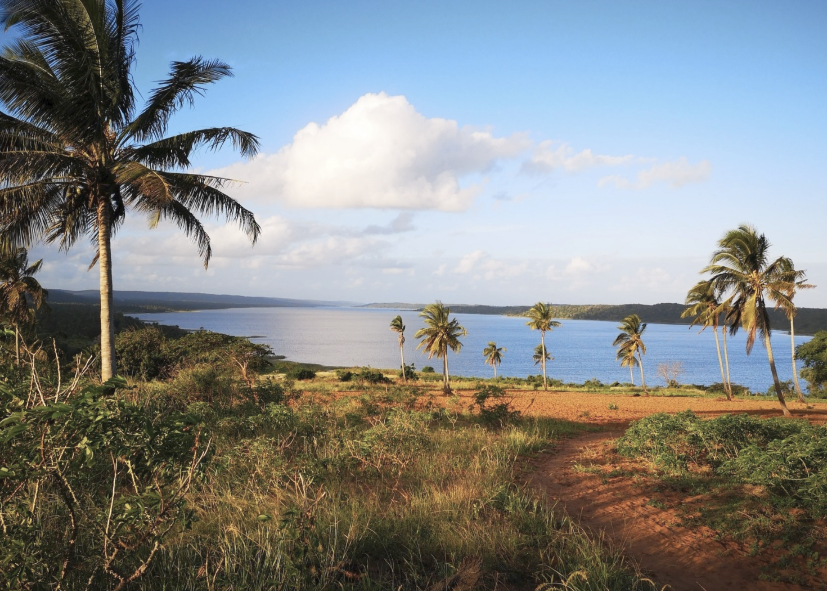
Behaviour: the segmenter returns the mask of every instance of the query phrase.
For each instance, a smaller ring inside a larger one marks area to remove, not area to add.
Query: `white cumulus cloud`
[[[616,188],[627,189],[645,189],[658,182],[666,182],[673,188],[679,188],[688,184],[702,182],[708,179],[712,168],[711,163],[705,159],[695,164],[690,164],[685,156],[679,159],[661,164],[657,164],[646,170],[639,172],[636,181],[632,181],[625,177],[616,175],[604,177],[599,182],[600,187],[613,183]]]
[[[292,142],[273,154],[259,156],[248,162],[235,164],[211,173],[247,182],[233,194],[258,199],[273,199],[295,207],[318,208],[357,208],[426,209],[457,211],[468,208],[481,189],[480,182],[462,184],[465,176],[488,172],[499,160],[513,158],[531,146],[527,136],[518,134],[507,137],[496,137],[488,131],[459,125],[456,121],[439,118],[428,118],[418,112],[404,97],[379,94],[365,94],[343,113],[322,124],[310,123],[296,133]]]

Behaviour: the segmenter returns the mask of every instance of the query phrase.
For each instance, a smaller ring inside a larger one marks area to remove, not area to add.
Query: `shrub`
[[[307,380],[311,380],[316,377],[316,373],[312,370],[307,368],[301,367],[296,367],[287,372],[287,377],[290,379],[306,381]]]
[[[398,377],[403,378],[403,377],[409,381],[415,381],[419,379],[419,377],[415,370],[415,364],[411,363],[410,365],[404,365],[404,376],[401,368],[398,373]]]
[[[424,366],[421,371],[421,373],[426,374],[431,374],[435,373],[434,367],[430,366]]]
[[[150,380],[160,376],[169,367],[170,363],[166,348],[166,339],[161,331],[156,326],[149,326],[139,329],[128,329],[118,334],[115,339],[115,346],[119,369],[122,375],[145,380]]]
[[[480,416],[484,423],[501,427],[507,423],[519,417],[520,413],[512,408],[511,404],[514,399],[506,399],[507,394],[503,389],[498,386],[489,384],[483,386],[476,391],[474,397],[474,404],[477,406]]]
[[[390,383],[390,380],[385,377],[381,372],[368,367],[363,367],[357,375],[357,378],[362,381],[369,384],[379,384]]]
[[[354,375],[352,371],[341,369],[336,371],[337,379],[341,382],[350,382]]]

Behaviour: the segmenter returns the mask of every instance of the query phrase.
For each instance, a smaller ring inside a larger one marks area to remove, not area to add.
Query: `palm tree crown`
[[[0,257],[0,314],[14,327],[15,343],[15,357],[18,365],[20,361],[20,328],[34,321],[34,310],[30,309],[29,300],[31,300],[37,310],[45,305],[44,301],[48,293],[33,276],[42,268],[42,259],[29,266],[28,261],[28,254],[25,248],[17,248],[10,251],[4,251]]]
[[[743,225],[736,229],[728,231],[719,242],[719,247],[713,254],[710,264],[703,270],[711,275],[711,281],[719,292],[732,294],[732,307],[729,314],[730,333],[734,335],[741,326],[747,333],[746,351],[750,353],[757,336],[761,336],[765,345],[779,403],[785,416],[789,415],[778,378],[771,346],[771,326],[766,304],[767,298],[785,310],[791,308],[789,270],[793,268],[792,261],[782,256],[770,262],[769,252],[770,244],[763,234],[759,234],[753,226]]]
[[[544,360],[549,361],[553,359],[548,352],[544,348],[542,344],[538,344],[535,348],[533,352],[533,360],[535,365],[541,364]]]
[[[419,314],[425,325],[415,333],[415,339],[422,339],[417,348],[427,353],[429,359],[435,356],[443,360],[443,369],[444,389],[449,392],[450,388],[447,354],[449,349],[457,353],[463,348],[459,337],[468,335],[466,329],[460,325],[456,318],[450,319],[450,309],[438,301],[426,306]]]
[[[562,324],[553,320],[553,312],[550,303],[537,302],[534,306],[529,309],[527,313],[529,320],[526,324],[533,330],[539,330],[541,333],[541,347],[543,352],[541,357],[543,376],[544,390],[547,390],[546,362],[548,358],[544,340],[545,332],[550,331]]]
[[[732,400],[732,393],[730,384],[724,370],[724,364],[721,354],[718,333],[721,314],[725,315],[729,309],[729,302],[721,302],[718,291],[715,286],[714,282],[708,280],[699,282],[689,290],[685,302],[687,308],[681,313],[681,318],[694,317],[689,326],[702,325],[702,331],[711,326],[714,333],[723,387],[728,400]],[[724,339],[726,331],[724,326]]]
[[[101,276],[102,375],[105,380],[116,371],[113,347],[111,240],[131,209],[146,216],[152,228],[165,219],[172,222],[194,241],[206,267],[212,254],[210,239],[198,216],[220,215],[238,224],[254,243],[261,231],[252,214],[222,191],[230,180],[185,171],[191,167],[190,156],[198,148],[218,149],[228,141],[244,156],[252,157],[259,147],[255,135],[229,127],[215,127],[165,137],[171,115],[205,91],[205,86],[232,74],[227,63],[198,57],[172,64],[170,76],[148,95],[147,105],[138,110],[132,76],[139,25],[137,0],[0,0],[0,22],[7,28],[16,27],[20,37],[8,43],[0,59],[0,145],[0,232],[5,243],[19,247],[44,239],[67,251],[81,237],[93,238]]]
[[[639,316],[635,314],[631,314],[623,319],[621,323],[617,328],[621,331],[613,342],[613,346],[618,347],[617,358],[623,362],[624,358],[637,356],[637,361],[640,368],[642,385],[645,392],[646,388],[642,359],[642,355],[646,353],[646,347],[642,339],[642,334],[646,331],[647,324],[642,322]],[[628,365],[632,363],[628,361],[623,365]]]
[[[502,363],[503,352],[508,350],[505,348],[498,348],[496,342],[490,341],[482,353],[486,359],[485,363],[491,365],[494,371],[494,377],[496,378],[497,367]]]

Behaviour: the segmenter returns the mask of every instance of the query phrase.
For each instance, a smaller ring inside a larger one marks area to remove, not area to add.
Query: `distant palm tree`
[[[791,416],[785,402],[775,364],[771,343],[771,326],[766,304],[767,298],[783,309],[788,309],[793,305],[788,295],[790,288],[786,270],[792,268],[792,262],[784,256],[769,262],[769,242],[763,234],[759,235],[753,226],[743,225],[736,229],[728,231],[719,242],[719,248],[714,252],[710,264],[703,271],[711,274],[711,280],[721,293],[732,292],[732,308],[729,314],[730,333],[735,334],[741,326],[747,333],[746,351],[749,355],[758,335],[763,338],[778,400],[784,416]]]
[[[633,367],[638,365],[638,361],[634,354],[634,351],[627,349],[619,349],[617,353],[617,358],[620,362],[621,367],[629,367],[631,384],[634,387]]]
[[[101,372],[104,382],[118,372],[115,357],[111,240],[130,210],[146,216],[151,228],[169,220],[194,241],[206,268],[211,256],[210,238],[198,217],[216,215],[237,223],[254,244],[261,230],[252,213],[222,191],[231,180],[188,171],[192,153],[199,148],[218,149],[229,141],[243,156],[252,157],[260,145],[255,135],[230,127],[215,127],[165,137],[171,116],[204,92],[206,86],[232,74],[229,66],[221,61],[198,58],[172,63],[170,76],[148,95],[146,106],[138,112],[133,68],[139,28],[139,0],[0,0],[0,27],[16,28],[0,57],[0,104],[6,109],[0,116],[0,232],[9,247],[26,246],[36,241],[59,242],[61,250],[69,250],[82,236],[93,239],[100,273]]]
[[[405,342],[404,332],[406,328],[400,315],[398,315],[390,322],[390,329],[398,334],[398,341],[401,359],[403,381],[407,383],[407,375],[404,357],[403,346]]]
[[[497,378],[497,366],[502,363],[502,353],[508,350],[505,348],[498,348],[495,342],[491,341],[485,349],[484,349],[482,354],[486,357],[486,364],[491,365],[494,371],[494,378]]]
[[[417,348],[423,350],[428,353],[428,360],[435,356],[443,360],[443,388],[446,393],[450,393],[450,386],[448,364],[448,349],[458,353],[463,348],[459,337],[468,335],[466,329],[459,324],[457,318],[450,319],[450,309],[444,306],[440,301],[426,306],[419,314],[426,326],[415,333],[415,339],[422,339]]]
[[[27,249],[18,248],[0,255],[0,312],[14,328],[16,361],[19,366],[20,355],[19,350],[20,328],[34,321],[34,310],[30,309],[29,300],[33,302],[36,310],[44,305],[44,301],[48,293],[33,276],[42,268],[42,259],[29,266]]]
[[[632,314],[623,319],[622,323],[617,327],[622,332],[614,339],[613,346],[618,346],[618,358],[633,357],[636,355],[641,375],[642,386],[645,392],[647,392],[642,361],[642,355],[646,353],[646,348],[642,339],[642,335],[647,327],[636,314]]]
[[[701,331],[711,326],[714,332],[717,353],[722,381],[727,399],[732,401],[732,391],[726,376],[722,357],[718,332],[722,310],[722,306],[714,285],[711,281],[701,281],[691,288],[687,295],[685,303],[687,307],[681,314],[681,318],[693,317],[690,327],[696,325],[702,325]]]
[[[544,342],[545,331],[553,331],[553,328],[561,326],[561,323],[553,320],[553,315],[550,303],[537,302],[533,307],[528,310],[527,315],[530,320],[526,324],[533,330],[539,330],[541,333],[541,340],[542,354],[541,356],[544,388],[547,392],[546,359],[546,355],[547,351]]]
[[[785,279],[788,283],[787,296],[790,303],[785,307],[778,303],[776,304],[776,308],[782,307],[784,312],[790,323],[791,353],[793,375],[796,392],[799,402],[806,403],[799,382],[795,348],[794,318],[797,312],[797,309],[793,302],[796,292],[801,289],[811,289],[816,286],[808,283],[807,282],[806,270],[796,270],[791,259],[784,259],[784,266]]]
[[[547,351],[545,351],[543,346],[544,345],[540,344],[535,347],[533,354],[533,359],[535,366],[545,361],[550,361],[553,359]]]

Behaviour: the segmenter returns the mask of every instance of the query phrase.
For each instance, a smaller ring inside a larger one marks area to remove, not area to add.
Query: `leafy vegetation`
[[[809,392],[811,396],[822,398],[827,398],[827,331],[820,331],[808,342],[798,346],[796,350],[797,355],[804,363],[804,367],[801,372],[802,377],[809,383]]]

